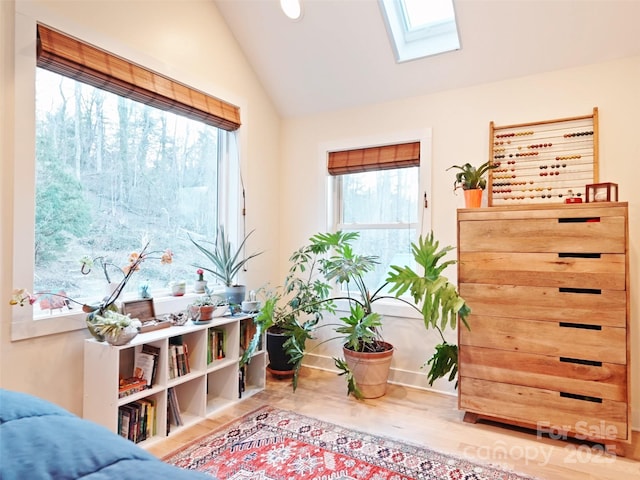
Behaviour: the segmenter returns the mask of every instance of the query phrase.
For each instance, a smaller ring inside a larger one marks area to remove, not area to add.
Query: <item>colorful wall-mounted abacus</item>
[[[488,206],[548,203],[565,203],[567,198],[580,198],[585,196],[585,186],[598,181],[598,114],[596,106],[592,115],[532,123],[495,127],[494,122],[490,122],[490,161],[497,167],[489,171],[488,192]]]

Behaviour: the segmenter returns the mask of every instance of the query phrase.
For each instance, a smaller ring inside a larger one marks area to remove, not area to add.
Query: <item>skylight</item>
[[[381,8],[394,49],[397,62],[402,62],[459,49],[460,47],[453,4],[453,0],[379,0]]]

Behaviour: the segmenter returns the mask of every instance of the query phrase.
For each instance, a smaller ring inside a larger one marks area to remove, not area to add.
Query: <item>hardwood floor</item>
[[[278,380],[268,375],[266,390],[226,410],[214,419],[207,419],[199,424],[174,434],[149,448],[150,452],[161,458],[183,445],[263,405],[271,405],[355,429],[420,445],[439,451],[472,459],[480,463],[489,463],[546,480],[565,480],[572,479],[615,480],[640,479],[640,432],[634,432],[633,442],[627,449],[625,458],[606,455],[598,448],[590,448],[583,444],[536,437],[536,433],[499,425],[483,423],[471,424],[463,422],[463,412],[458,410],[456,397],[389,384],[387,393],[383,398],[359,402],[347,396],[344,379],[332,373],[306,368],[301,374],[298,390],[292,394],[290,380]]]

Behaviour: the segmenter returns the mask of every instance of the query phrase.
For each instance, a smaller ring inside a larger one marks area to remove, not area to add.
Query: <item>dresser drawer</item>
[[[459,384],[459,408],[481,415],[510,421],[517,424],[534,428],[561,428],[579,438],[594,440],[626,440],[628,436],[627,407],[626,402],[604,399],[596,401],[575,396],[570,392],[559,392],[550,390],[483,380],[461,376]]]
[[[621,327],[626,328],[626,291],[610,290],[588,290],[556,288],[466,283],[460,283],[459,292],[471,309],[473,315],[490,316],[499,316],[513,318],[522,318],[542,321],[565,322],[592,325]]]
[[[459,344],[492,348],[514,352],[522,352],[599,362],[626,364],[626,329],[621,327],[598,326],[563,322],[545,322],[507,317],[497,317],[472,314],[468,319],[470,330],[462,327],[459,332]]]
[[[574,358],[542,355],[527,353],[517,353],[501,350],[471,346],[466,346],[459,351],[459,377],[467,377],[517,385],[533,387],[556,391],[567,391],[574,394],[625,402],[627,397],[626,380],[627,371],[625,365],[602,362],[586,364]]]
[[[625,290],[625,255],[619,254],[544,253],[480,252],[459,252],[459,282],[495,284],[503,284],[507,282],[514,285],[527,286],[576,287],[594,289]]]
[[[625,229],[626,221],[624,216],[616,217],[594,217],[598,219],[591,222],[591,217],[578,217],[579,221],[563,218],[542,218],[507,220],[463,221],[459,222],[459,248],[461,252],[483,251],[489,252],[592,253],[625,253],[626,243]]]

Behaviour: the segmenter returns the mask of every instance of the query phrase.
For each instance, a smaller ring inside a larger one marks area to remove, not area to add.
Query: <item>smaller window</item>
[[[330,152],[328,169],[330,174],[334,176],[334,193],[336,200],[336,230],[347,231],[357,231],[360,235],[353,248],[357,252],[375,252],[379,262],[375,271],[366,276],[365,281],[373,291],[384,284],[390,264],[407,265],[412,263],[411,244],[418,237],[418,215],[420,148],[420,142],[407,143]]]

